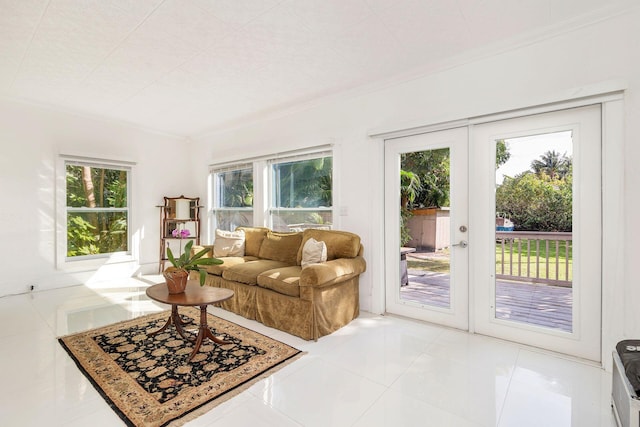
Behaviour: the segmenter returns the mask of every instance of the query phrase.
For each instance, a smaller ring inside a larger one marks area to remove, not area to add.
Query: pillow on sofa
[[[280,233],[269,231],[262,243],[259,253],[259,258],[285,262],[290,265],[297,265],[297,255],[299,251],[302,240],[302,233]]]
[[[303,238],[301,246],[297,256],[297,262],[301,266],[302,254],[302,249],[307,240],[311,238],[325,242],[327,249],[327,260],[332,260],[342,258],[353,258],[358,255],[360,248],[360,236],[349,232],[336,230],[305,229],[303,233]]]
[[[216,229],[215,235],[216,235],[214,243],[214,257],[227,257],[232,256],[241,257],[245,255],[245,234],[243,230],[238,230],[233,232]]]
[[[247,227],[243,226],[237,228],[236,231],[241,230],[245,232],[245,255],[258,257],[261,245],[267,234],[269,229],[265,227]]]
[[[325,242],[321,241],[318,241],[313,238],[309,238],[305,243],[302,250],[302,257],[301,264],[302,268],[306,267],[307,265],[326,262],[327,260],[327,248]]]

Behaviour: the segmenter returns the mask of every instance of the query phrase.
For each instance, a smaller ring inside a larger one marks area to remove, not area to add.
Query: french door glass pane
[[[573,195],[572,131],[559,132],[500,140],[496,140],[496,222],[495,240],[496,259],[495,318],[568,332],[572,331],[573,294],[572,289],[572,248]]]
[[[401,222],[400,277],[401,288],[400,293],[401,300],[421,305],[449,308],[451,299],[450,280],[451,275],[450,240],[450,152],[449,148],[434,149],[401,154],[400,211]]]

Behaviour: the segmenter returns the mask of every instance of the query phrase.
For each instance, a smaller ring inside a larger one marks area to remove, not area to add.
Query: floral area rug
[[[166,311],[59,338],[60,343],[74,360],[79,368],[113,409],[127,425],[136,427],[179,426],[195,418],[244,390],[254,383],[301,356],[302,352],[283,343],[209,314],[208,323],[214,335],[231,343],[219,346],[207,339],[191,362],[187,361],[193,348],[193,343],[182,339],[173,326],[152,337],[146,335],[164,326],[170,312]],[[193,321],[193,326],[186,328],[195,335],[199,319],[199,310],[189,307],[181,307],[179,311],[183,319]]]

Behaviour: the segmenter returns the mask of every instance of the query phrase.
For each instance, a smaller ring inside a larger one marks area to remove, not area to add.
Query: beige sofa
[[[244,256],[220,257],[224,264],[208,266],[205,285],[232,289],[235,293],[233,298],[220,304],[223,308],[248,318],[308,340],[316,340],[320,337],[331,333],[347,324],[359,315],[359,275],[367,269],[359,236],[345,231],[309,229],[294,233],[275,233],[266,228],[240,227],[245,232],[245,247]],[[306,241],[311,238],[326,243],[327,261],[302,267],[302,249]],[[207,248],[211,249],[206,256],[213,256],[213,245],[194,247],[192,252]],[[192,278],[199,278],[199,272],[192,272]]]

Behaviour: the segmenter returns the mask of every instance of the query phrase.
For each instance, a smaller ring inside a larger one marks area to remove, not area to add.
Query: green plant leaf
[[[207,248],[204,248],[193,256],[190,261],[194,261],[199,259],[209,252],[211,250]]]
[[[219,265],[223,263],[223,261],[219,259],[215,258],[202,258],[191,262],[193,263],[191,264],[198,265]]]
[[[185,250],[180,257],[178,261],[179,261],[181,266],[184,266],[188,264],[189,259],[190,255],[189,252],[185,246]]]
[[[169,260],[174,267],[177,267],[176,262],[176,260],[170,248],[168,246],[167,249],[167,255]]]
[[[205,279],[207,274],[206,270],[202,269],[199,269],[200,277],[200,286],[204,286]]]

